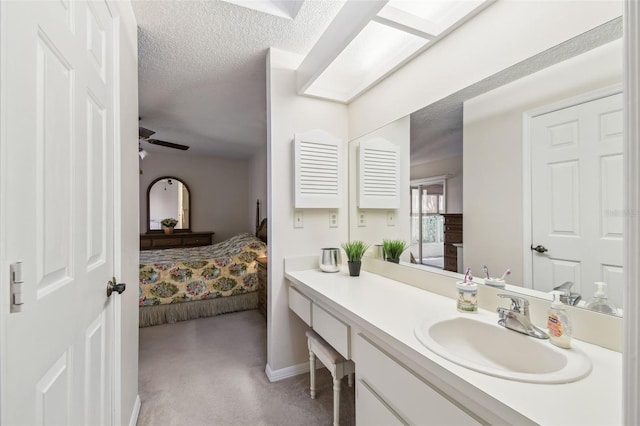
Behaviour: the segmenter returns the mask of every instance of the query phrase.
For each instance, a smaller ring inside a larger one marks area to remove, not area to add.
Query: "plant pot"
[[[399,264],[400,259],[398,258],[388,258],[388,257],[385,259],[389,262],[390,262],[394,263]]]
[[[348,264],[349,272],[350,276],[356,276],[356,277],[360,275],[361,266],[362,262],[361,261],[357,261],[355,262],[347,262]]]
[[[165,235],[169,235],[173,234],[174,228],[172,227],[168,227],[164,226],[162,227]]]

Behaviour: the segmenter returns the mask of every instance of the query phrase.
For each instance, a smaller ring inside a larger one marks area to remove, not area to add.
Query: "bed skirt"
[[[220,314],[252,309],[257,309],[258,305],[258,291],[226,297],[181,303],[175,303],[162,305],[142,306],[139,309],[139,327],[145,327],[181,321],[213,316]]]

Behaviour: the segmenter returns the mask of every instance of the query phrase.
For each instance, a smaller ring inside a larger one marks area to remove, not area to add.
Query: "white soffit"
[[[272,15],[289,19],[295,19],[305,0],[220,0],[236,5]]]
[[[352,34],[351,40],[339,39],[330,30],[325,33],[307,56],[298,70],[298,89],[301,94],[334,100],[348,103],[467,21],[496,0],[465,0],[461,1],[441,0],[391,0],[377,2],[379,9],[376,14],[369,17],[370,22],[366,23],[356,20],[350,28],[341,28],[342,34]],[[347,14],[347,7],[336,16],[336,21],[343,12]],[[331,59],[323,63],[317,56]],[[316,69],[311,69],[310,63],[315,63]],[[327,53],[331,48],[335,49],[331,55]],[[363,11],[363,16],[371,11]]]

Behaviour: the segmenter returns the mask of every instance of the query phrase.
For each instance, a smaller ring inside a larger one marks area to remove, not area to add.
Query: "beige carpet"
[[[273,383],[269,382],[264,372],[266,361],[266,322],[256,309],[183,322],[140,329],[139,391],[142,404],[137,425],[144,425],[332,425],[332,378],[326,369],[317,370],[317,399],[309,398],[309,375],[305,374]],[[349,388],[345,377],[342,388],[340,425],[355,425],[354,388]]]

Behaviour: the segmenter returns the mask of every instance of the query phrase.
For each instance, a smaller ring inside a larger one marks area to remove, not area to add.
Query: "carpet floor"
[[[266,361],[266,321],[256,309],[194,320],[140,329],[139,394],[142,402],[137,425],[142,426],[182,425],[187,426],[210,425],[331,425],[333,416],[333,395],[331,374],[324,368],[316,371],[316,400],[309,397],[309,373],[273,383],[269,382],[264,372]],[[340,406],[340,424],[346,426],[355,425],[355,392],[343,378]]]

